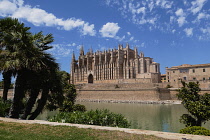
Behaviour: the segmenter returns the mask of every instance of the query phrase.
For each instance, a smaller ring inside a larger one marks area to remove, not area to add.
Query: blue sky
[[[70,64],[72,52],[74,51],[77,59],[80,46],[83,45],[86,53],[92,46],[93,51],[117,48],[118,44],[123,44],[125,46],[128,42],[131,48],[137,47],[139,52],[143,51],[146,56],[154,58],[154,61],[160,63],[161,69],[161,73],[165,74],[165,67],[169,67],[184,64],[202,64],[209,63],[210,57],[210,2],[207,0],[58,0],[26,0],[0,0],[0,18],[7,17],[12,17],[17,18],[27,26],[31,27],[31,31],[35,33],[42,31],[46,34],[51,33],[53,34],[55,40],[53,44],[54,48],[50,51],[60,64],[61,70],[70,71]]]

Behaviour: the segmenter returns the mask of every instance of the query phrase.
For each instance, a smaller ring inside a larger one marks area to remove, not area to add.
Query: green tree
[[[24,26],[24,24],[19,22],[17,19],[7,18],[3,18],[5,19],[0,19],[0,61],[1,59],[0,68],[0,72],[3,72],[4,84],[3,99],[4,101],[7,100],[7,95],[9,87],[11,82],[11,77],[13,73],[15,76],[16,71],[20,66],[21,65],[20,61],[17,60],[17,58],[21,59],[20,55],[22,50],[21,48],[25,47],[27,47],[23,45],[23,41],[28,38],[24,38],[30,33],[28,32],[30,28]]]
[[[182,81],[183,88],[182,86],[178,91],[179,93],[177,94],[178,100],[179,98],[186,109],[187,109],[190,114],[183,114],[181,117],[180,122],[184,123],[187,126],[185,127],[192,126],[200,126],[207,121],[210,120],[210,94],[206,93],[202,95],[198,93],[202,90],[199,87],[199,83],[192,82],[186,83]]]
[[[55,92],[50,94],[49,97],[47,107],[50,110],[54,110],[58,108],[61,110],[59,111],[64,111],[68,112],[73,111],[73,109],[75,101],[77,95],[76,93],[76,89],[74,85],[70,84],[69,83],[69,77],[70,77],[68,73],[64,71],[58,71],[57,74],[60,79],[60,84],[62,88],[62,95],[60,94]],[[57,83],[59,83],[58,81]]]
[[[47,89],[52,81],[54,81],[50,78],[53,77],[55,73],[59,68],[57,63],[55,63],[55,61],[50,54],[43,52],[53,47],[49,46],[49,44],[54,41],[53,40],[52,34],[49,34],[45,36],[41,33],[43,32],[39,32],[39,33],[32,36],[32,44],[34,44],[34,48],[38,48],[40,54],[39,55],[35,55],[33,59],[36,61],[36,65],[39,65],[40,68],[33,70],[28,70],[29,73],[28,78],[26,83],[27,87],[27,90],[29,94],[29,98],[25,109],[24,108],[24,113],[21,118],[25,120],[30,113],[31,115],[31,111],[36,102],[37,98],[40,92],[42,98],[40,100],[39,98],[39,103],[37,107],[41,108],[40,107],[40,103],[45,103],[47,102],[42,100],[46,100],[45,96],[47,97],[50,90],[51,89]],[[38,114],[42,111],[43,107],[39,110],[41,111],[34,110],[36,111],[36,114]],[[46,94],[43,98],[43,95],[42,94]],[[32,115],[35,116],[37,115]]]
[[[0,67],[0,71],[4,73],[8,73],[10,72],[14,75],[16,75],[15,89],[13,102],[10,111],[10,117],[15,118],[19,118],[23,106],[22,101],[25,96],[27,90],[29,93],[29,99],[24,112],[23,119],[27,118],[28,114],[31,114],[31,110],[37,98],[40,91],[42,91],[41,94],[42,94],[36,109],[32,115],[33,115],[32,119],[38,115],[41,111],[47,99],[49,91],[53,92],[52,91],[59,88],[59,85],[55,88],[51,81],[53,76],[55,77],[55,71],[59,70],[57,62],[55,64],[55,59],[49,54],[45,51],[53,47],[47,45],[53,42],[53,37],[51,33],[45,36],[40,32],[33,35],[29,30],[30,28],[21,23],[17,19],[7,18],[4,19],[0,19],[0,61],[1,59]],[[11,75],[7,74],[8,75],[4,80],[10,81]]]

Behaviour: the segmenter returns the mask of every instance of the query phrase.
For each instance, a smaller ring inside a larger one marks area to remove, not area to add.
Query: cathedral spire
[[[140,57],[144,57],[144,53],[142,52],[140,52]]]
[[[73,50],[72,57],[72,61],[75,60],[75,55]]]
[[[94,54],[93,53],[92,45],[89,50],[90,54]]]
[[[134,49],[135,55],[135,59],[138,58],[138,51],[136,46]]]
[[[84,55],[84,51],[83,44],[80,48],[80,55],[83,56]]]
[[[71,59],[72,66],[74,64],[75,60],[75,55],[73,50],[72,57],[72,61]]]
[[[129,48],[129,44],[127,42],[126,47],[128,50]]]

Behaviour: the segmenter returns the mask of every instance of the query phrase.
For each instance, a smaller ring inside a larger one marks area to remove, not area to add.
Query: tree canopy
[[[25,27],[24,23],[20,23],[17,19],[9,18],[0,19],[0,72],[2,72],[4,79],[4,92],[3,99],[7,101],[7,94],[9,86],[11,83],[11,76],[13,75],[16,77],[14,95],[12,106],[10,110],[10,117],[14,118],[18,118],[27,119],[28,115],[30,115],[29,119],[35,119],[36,117],[42,110],[47,101],[49,94],[58,93],[62,95],[62,91],[61,80],[57,72],[59,71],[59,67],[54,58],[49,53],[45,52],[53,47],[48,45],[54,41],[52,34],[43,35],[42,31],[33,35],[30,31],[30,27]],[[36,109],[31,113],[33,107],[37,100],[39,94],[41,94]],[[24,106],[22,101],[25,96],[29,96],[26,105]],[[24,116],[20,116],[22,110],[24,110],[23,115]]]
[[[180,121],[186,125],[187,127],[190,126],[200,126],[207,121],[210,120],[210,94],[206,93],[202,95],[203,94],[199,94],[199,93],[201,90],[199,86],[199,83],[192,82],[186,83],[182,81],[183,88],[182,86],[178,91],[179,93],[177,94],[178,98],[179,99],[183,102],[182,103],[187,110],[188,110],[189,114],[183,114],[181,117]]]

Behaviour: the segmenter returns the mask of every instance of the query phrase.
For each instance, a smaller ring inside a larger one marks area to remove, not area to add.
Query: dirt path
[[[105,130],[116,131],[120,131],[128,133],[142,134],[151,135],[172,140],[210,140],[210,136],[191,135],[187,134],[171,133],[166,132],[152,131],[148,130],[130,129],[125,128],[107,127],[101,126],[89,125],[73,124],[67,123],[63,123],[51,122],[40,120],[23,120],[7,118],[0,117],[1,122],[2,121],[9,122],[23,123],[34,124],[42,124],[55,126],[57,125],[74,126],[80,128],[87,128],[96,129]]]

